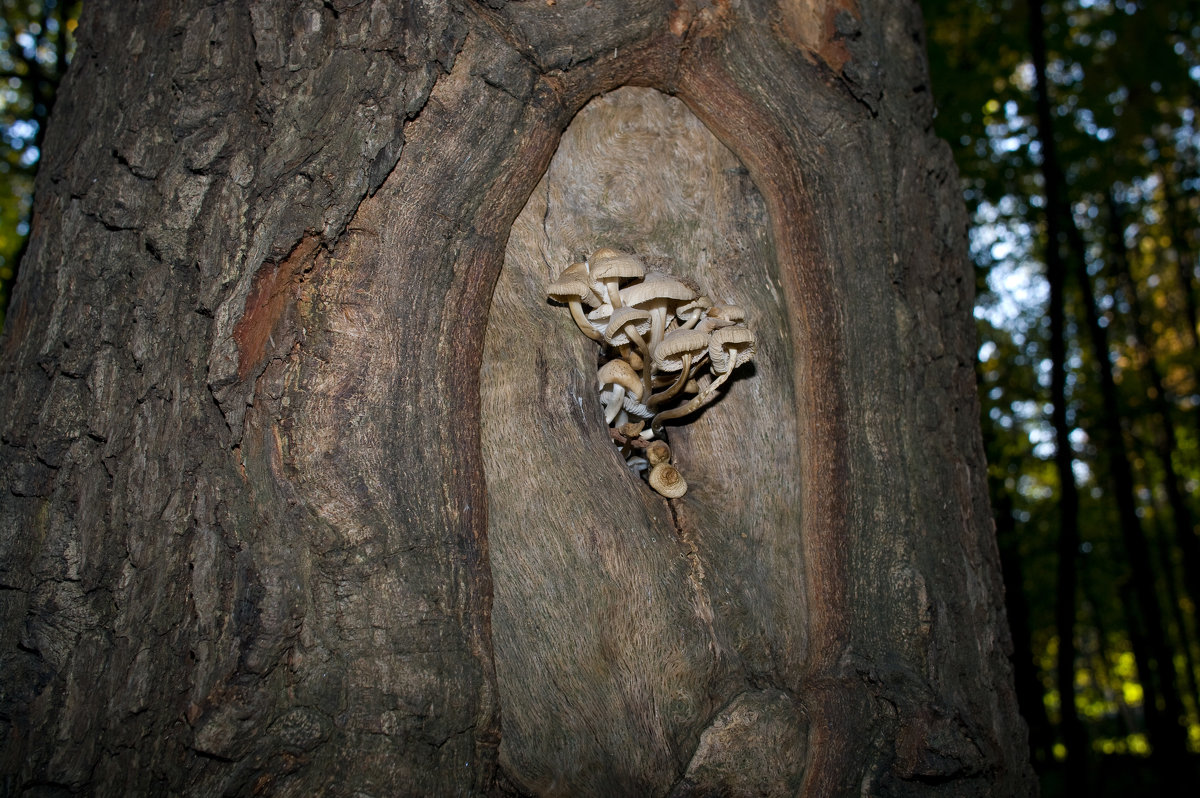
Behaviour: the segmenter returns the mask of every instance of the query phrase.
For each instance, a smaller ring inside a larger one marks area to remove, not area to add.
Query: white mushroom
[[[729,378],[735,368],[753,359],[756,348],[756,338],[749,329],[741,325],[736,325],[715,330],[710,337],[709,354],[713,370],[718,376],[708,390],[714,391]]]
[[[643,364],[649,359],[650,355],[647,343],[642,336],[650,330],[651,320],[649,312],[631,307],[622,307],[615,309],[604,332],[604,340],[616,348],[632,344],[637,346]],[[644,386],[642,396],[646,394]]]
[[[624,305],[639,308],[650,313],[651,321],[649,352],[653,353],[664,337],[668,313],[674,305],[695,299],[696,293],[689,286],[661,272],[649,272],[642,281],[631,285],[622,290],[622,301]],[[648,359],[643,366],[644,396],[649,395],[651,387],[651,364]]]
[[[713,371],[717,374],[716,379],[704,386],[693,398],[683,405],[659,413],[653,418],[651,426],[657,435],[665,421],[687,415],[710,403],[716,395],[718,389],[729,377],[737,366],[749,361],[754,357],[756,343],[753,334],[745,327],[738,325],[715,330],[710,337],[709,348],[709,356]]]
[[[580,330],[588,337],[601,342],[603,337],[589,323],[582,310],[582,304],[586,303],[593,307],[602,303],[599,297],[591,288],[586,277],[579,275],[575,267],[582,264],[577,264],[567,269],[553,282],[547,288],[547,294],[550,299],[568,304],[573,318]]]
[[[634,256],[609,248],[602,248],[593,253],[588,263],[591,278],[603,284],[607,291],[608,299],[615,309],[622,307],[619,287],[621,282],[642,278],[646,271],[644,265]]]
[[[705,332],[711,332],[719,328],[731,326],[736,323],[744,321],[745,317],[744,309],[737,305],[727,304],[717,304],[710,308],[696,326],[698,330]]]
[[[709,344],[708,336],[695,330],[677,329],[666,334],[653,353],[653,365],[659,370],[665,372],[679,372],[679,376],[668,389],[659,393],[649,395],[645,402],[648,406],[653,407],[675,396],[686,384],[691,374],[691,368],[707,353]]]
[[[669,446],[665,441],[659,440],[655,440],[649,444],[645,450],[645,458],[648,464],[652,467],[664,462],[669,463],[671,456],[671,451]]]
[[[680,323],[680,329],[692,329],[713,305],[711,301],[707,296],[701,295],[694,300],[681,305],[676,310],[676,316]]]
[[[665,333],[668,312],[676,305],[694,300],[698,294],[691,287],[665,273],[653,271],[647,273],[642,281],[628,286],[621,293],[621,300],[624,305],[638,307],[651,313],[652,322],[650,347],[652,352],[662,339]]]
[[[605,409],[605,424],[611,424],[624,407],[627,396],[631,396],[635,399],[640,398],[642,387],[640,376],[623,359],[614,359],[604,364],[597,372],[597,379],[601,402]]]

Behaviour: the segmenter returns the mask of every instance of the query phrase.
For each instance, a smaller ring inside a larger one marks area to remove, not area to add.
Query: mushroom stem
[[[651,317],[651,331],[650,350],[652,354],[654,350],[662,340],[665,332],[667,307],[661,305],[650,309]]]
[[[729,367],[714,380],[706,390],[706,392],[713,392],[724,382],[729,378],[733,371],[733,367],[736,362],[738,350],[731,346],[728,350],[728,361]]]
[[[686,403],[678,407],[663,411],[654,416],[651,423],[651,429],[657,434],[661,434],[661,426],[664,421],[685,416],[707,404],[715,394],[710,391],[702,391]]]
[[[690,375],[690,369],[692,357],[691,352],[685,352],[682,356],[682,369],[678,378],[668,389],[657,394],[650,396],[645,403],[648,407],[657,405],[673,397],[682,389]]]
[[[604,340],[603,336],[592,327],[582,310],[581,302],[577,300],[571,300],[568,303],[572,316],[580,330],[588,337],[603,344]]]
[[[605,423],[611,425],[614,420],[623,407],[623,401],[626,392],[624,386],[617,384],[613,390],[613,397],[610,401],[605,410]]]
[[[644,362],[649,364],[650,360],[647,344],[644,338],[637,332],[636,326],[632,321],[624,327],[622,331],[626,333],[631,341],[637,346]]]
[[[641,396],[646,398],[650,395],[652,388],[650,384],[651,350],[642,336],[638,333],[635,322],[631,321],[621,329],[637,347],[642,359],[642,373],[643,387]]]
[[[665,332],[667,311],[664,304],[650,309],[651,319],[651,337],[649,343],[649,348],[646,353],[646,361],[643,371],[644,392],[642,396],[649,396],[651,391],[651,367],[650,360],[655,350],[661,342]]]
[[[728,379],[733,370],[733,365],[736,361],[737,348],[730,348],[729,367],[708,385],[703,387],[691,400],[685,404],[662,412],[655,415],[651,422],[651,429],[658,434],[664,421],[687,415],[707,404],[715,397],[717,388]]]
[[[654,354],[654,350],[658,349],[667,328],[667,310],[665,306],[650,308],[650,340],[649,347],[643,350],[646,355],[646,363],[642,367],[642,396],[649,396],[653,387],[650,383],[650,360]]]
[[[656,345],[652,336],[649,344],[631,326],[626,328],[631,339],[638,345],[643,361],[642,365],[643,397],[650,397],[652,390],[652,354]]]
[[[605,286],[607,290],[610,303],[615,310],[623,307],[620,296],[619,280],[615,278],[611,279],[601,281]]]

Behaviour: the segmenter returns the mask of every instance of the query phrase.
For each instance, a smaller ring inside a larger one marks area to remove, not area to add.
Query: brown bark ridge
[[[0,512],[0,790],[6,794],[541,795],[1024,795],[1032,791],[1024,728],[1017,716],[977,423],[964,218],[948,149],[933,137],[917,4],[874,0],[701,2],[291,0],[227,5],[149,1],[85,7],[78,52],[47,136],[32,239],[1,346],[4,490]],[[653,494],[614,457],[591,384],[595,353],[542,294],[545,278],[600,240],[668,261],[748,309],[763,346],[757,366],[671,440],[692,490],[671,503]],[[576,157],[589,130],[614,153]],[[650,154],[631,153],[623,129]]]

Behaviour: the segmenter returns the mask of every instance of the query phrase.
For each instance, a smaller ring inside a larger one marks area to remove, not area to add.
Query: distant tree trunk
[[[1178,438],[1165,384],[1155,356],[1154,340],[1142,320],[1146,319],[1137,287],[1131,272],[1128,254],[1124,241],[1124,226],[1117,200],[1110,194],[1106,199],[1108,214],[1112,270],[1130,305],[1129,317],[1135,346],[1141,357],[1140,369],[1142,377],[1150,388],[1149,403],[1158,422],[1158,432],[1154,440],[1154,448],[1163,470],[1162,484],[1170,510],[1175,541],[1182,558],[1185,585],[1191,604],[1200,607],[1200,541],[1195,532],[1193,517],[1175,461],[1178,450]],[[1190,635],[1181,618],[1179,624],[1181,636],[1186,640]],[[1192,615],[1191,630],[1200,631],[1200,619]],[[1182,645],[1186,657],[1190,660],[1189,645]],[[1179,611],[1176,605],[1171,612]]]
[[[91,794],[1024,795],[1033,791],[1024,727],[1017,715],[978,427],[965,218],[948,149],[933,136],[917,4],[878,0],[721,3],[582,2],[262,2],[243,7],[153,1],[86,6],[78,51],[47,138],[32,240],[7,322],[0,407],[6,492],[0,502],[0,770],[6,795],[58,789]],[[757,367],[672,439],[692,489],[680,500],[655,495],[614,457],[594,391],[595,351],[543,297],[546,278],[601,241],[661,259],[746,307],[763,343]],[[607,143],[584,169],[568,154],[587,129]],[[655,153],[641,164],[621,139],[628,130]]]
[[[1187,338],[1193,350],[1200,351],[1200,338],[1198,332],[1200,321],[1196,298],[1195,253],[1191,241],[1192,228],[1188,220],[1193,215],[1188,212],[1187,195],[1181,197],[1176,193],[1175,178],[1164,169],[1160,169],[1158,173],[1163,192],[1165,221],[1170,232],[1175,258],[1176,271],[1175,276],[1178,286],[1179,297],[1184,305],[1182,309]]]
[[[1032,643],[1032,633],[1020,551],[1017,545],[1017,534],[1010,493],[1005,492],[994,503],[998,538],[1006,595],[1006,608],[1013,639],[1013,652],[1014,682],[1022,716],[1026,719],[1029,729],[1031,754],[1036,768],[1049,767],[1053,762],[1053,732],[1045,707],[1044,688],[1039,674]]]
[[[1067,266],[1062,254],[1063,220],[1060,211],[1063,206],[1046,71],[1045,15],[1041,0],[1028,0],[1030,12],[1030,43],[1036,86],[1037,129],[1042,150],[1042,169],[1046,199],[1046,240],[1044,257],[1049,294],[1048,305],[1051,369],[1051,423],[1055,437],[1055,463],[1059,486],[1059,530],[1055,612],[1058,647],[1055,680],[1060,696],[1061,728],[1067,755],[1066,763],[1069,782],[1079,791],[1087,792],[1090,769],[1088,740],[1075,704],[1076,632],[1078,605],[1079,496],[1074,473],[1074,456],[1070,436],[1074,426],[1070,421],[1068,411],[1067,379],[1070,367],[1067,361],[1066,298]]]
[[[1084,310],[1084,320],[1099,376],[1100,399],[1100,423],[1112,493],[1117,509],[1123,544],[1129,563],[1134,602],[1132,618],[1144,631],[1142,637],[1148,647],[1139,662],[1139,676],[1144,686],[1153,685],[1153,692],[1148,690],[1146,704],[1147,730],[1156,756],[1167,773],[1181,773],[1186,752],[1186,734],[1184,714],[1170,641],[1163,622],[1149,542],[1138,516],[1133,472],[1121,418],[1120,403],[1112,367],[1106,327],[1102,325],[1086,261],[1086,246],[1076,224],[1067,216],[1065,203],[1063,211],[1074,271]],[[1161,705],[1151,695],[1162,698]]]

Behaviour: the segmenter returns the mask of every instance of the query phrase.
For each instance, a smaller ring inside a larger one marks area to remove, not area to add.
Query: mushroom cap
[[[644,453],[648,464],[652,467],[662,463],[669,463],[671,456],[671,451],[669,446],[664,440],[653,440],[646,448]]]
[[[644,335],[650,330],[651,322],[650,314],[646,311],[629,307],[622,307],[613,311],[603,334],[606,340],[614,346],[620,346],[630,343],[631,339],[626,331],[626,327],[632,324],[639,335]]]
[[[586,317],[592,328],[596,330],[599,334],[603,335],[613,313],[613,306],[605,302],[587,313]]]
[[[679,498],[687,492],[687,484],[676,468],[665,462],[660,462],[651,469],[648,480],[652,488],[661,495],[667,498]]]
[[[568,266],[559,274],[559,278],[566,276],[581,277],[585,279],[589,277],[588,266],[587,262],[576,262]]]
[[[665,335],[653,352],[653,364],[659,371],[680,371],[683,367],[682,359],[684,354],[690,353],[694,362],[702,354],[707,351],[709,344],[709,336],[704,333],[693,330],[674,330]]]
[[[643,277],[647,271],[641,261],[634,256],[609,248],[603,248],[596,251],[589,260],[589,267],[591,278],[598,281],[617,280],[623,281]]]
[[[603,302],[607,302],[607,291],[606,287],[591,276],[589,272],[589,264],[585,261],[580,261],[571,264],[558,276],[561,278],[567,275],[585,280],[589,284],[593,291]]]
[[[698,312],[702,314],[706,313],[713,305],[712,301],[705,295],[699,295],[693,300],[679,306],[676,310],[676,316],[681,322],[689,319],[693,313]]]
[[[568,267],[560,276],[547,287],[547,296],[551,299],[562,302],[577,301],[593,307],[602,304],[602,300],[592,288],[586,274],[581,276],[576,273],[569,273],[572,267]]]
[[[642,377],[623,359],[617,358],[607,362],[597,372],[598,387],[602,389],[607,385],[622,385],[629,392],[635,396],[640,397],[642,390]]]
[[[736,305],[719,303],[708,309],[704,317],[695,325],[695,329],[710,333],[717,329],[730,326],[745,319],[745,313],[743,307]]]
[[[707,312],[707,316],[734,322],[745,321],[745,311],[743,307],[735,304],[719,303],[711,306]]]
[[[716,330],[710,335],[709,352],[713,371],[719,374],[730,370],[754,358],[756,346],[756,339],[752,332],[746,327],[739,325],[734,325]],[[730,348],[737,350],[735,362],[730,362],[729,353]]]
[[[650,271],[639,283],[634,283],[620,290],[622,305],[641,306],[667,300],[686,302],[694,300],[698,293],[689,286],[664,272]]]
[[[618,427],[618,432],[628,438],[638,437],[643,430],[645,425],[644,422],[638,421],[636,422],[628,422]]]
[[[701,332],[707,333],[711,333],[716,330],[734,325],[735,322],[712,316],[705,316],[695,325],[694,329]]]

